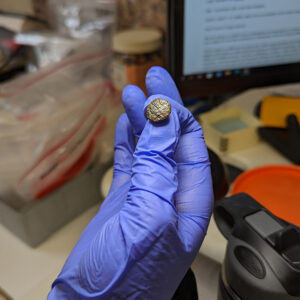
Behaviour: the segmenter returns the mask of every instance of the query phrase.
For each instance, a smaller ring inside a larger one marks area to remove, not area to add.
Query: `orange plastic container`
[[[276,165],[272,166],[269,166],[252,169],[241,174],[234,182],[231,193],[235,194],[243,192],[247,193],[263,206],[276,216],[295,225],[300,226],[300,167],[294,166],[287,166]]]

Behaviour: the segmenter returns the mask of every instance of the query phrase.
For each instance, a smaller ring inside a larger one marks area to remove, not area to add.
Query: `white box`
[[[224,153],[229,153],[252,147],[259,143],[259,136],[257,133],[257,128],[263,124],[256,118],[250,114],[243,111],[237,107],[231,107],[229,108],[218,108],[206,113],[200,115],[199,118],[200,123],[203,129],[205,139],[207,146],[218,152]]]

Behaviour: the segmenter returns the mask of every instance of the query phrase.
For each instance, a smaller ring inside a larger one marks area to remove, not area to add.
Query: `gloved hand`
[[[196,256],[205,235],[211,214],[213,202],[213,193],[208,155],[201,128],[188,110],[184,108],[175,84],[168,73],[160,67],[152,67],[145,78],[149,96],[148,100],[141,90],[134,86],[127,86],[123,93],[123,101],[126,112],[118,121],[115,138],[114,175],[113,181],[109,194],[97,214],[83,232],[77,244],[71,253],[54,284],[47,300],[76,299],[156,299],[170,299]],[[144,109],[157,96],[168,100],[172,106],[172,111],[167,121],[160,124],[154,124],[144,118]],[[135,147],[135,136],[139,138]]]

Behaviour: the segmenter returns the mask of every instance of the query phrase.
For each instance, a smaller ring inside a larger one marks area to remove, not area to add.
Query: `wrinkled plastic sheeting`
[[[115,15],[116,5],[114,0],[48,0],[49,22],[52,27],[62,34],[75,38],[84,38],[92,35],[96,32],[111,29],[111,25],[115,23]]]

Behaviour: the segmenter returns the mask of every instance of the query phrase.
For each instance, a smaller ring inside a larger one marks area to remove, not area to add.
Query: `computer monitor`
[[[185,97],[219,95],[236,92],[253,87],[300,81],[300,0],[280,0],[169,0],[168,60],[168,66],[184,98]]]

